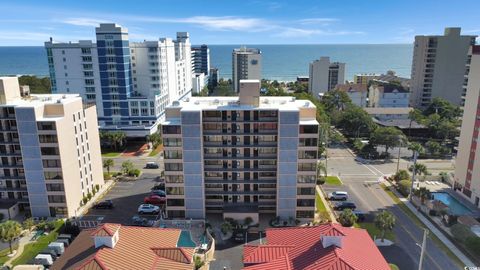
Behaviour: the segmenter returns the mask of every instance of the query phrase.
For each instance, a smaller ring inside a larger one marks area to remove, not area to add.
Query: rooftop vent
[[[269,104],[269,100],[267,99],[266,99],[262,102],[265,104]]]
[[[179,101],[174,101],[171,103],[173,104],[171,105],[175,107],[180,105]]]
[[[343,236],[322,236],[321,238],[323,247],[326,248],[331,246],[335,246],[339,248],[343,247],[342,246]]]
[[[195,105],[199,105],[200,103],[198,100],[194,102]]]
[[[191,99],[187,98],[186,97],[185,102],[189,102],[190,100]]]

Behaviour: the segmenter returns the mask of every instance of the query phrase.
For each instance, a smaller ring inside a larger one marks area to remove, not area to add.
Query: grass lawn
[[[119,156],[122,152],[103,152],[102,150],[102,157],[109,157],[111,158]]]
[[[0,251],[0,265],[4,265],[6,261],[7,261],[11,258],[6,255],[10,254],[10,250],[8,246],[7,248]],[[17,245],[16,243],[12,245],[12,249],[15,250],[18,248],[18,243]]]
[[[163,145],[159,145],[158,147],[150,152],[149,157],[152,157],[158,155],[163,149]]]
[[[391,269],[392,270],[399,270],[399,267],[397,265],[393,264],[389,264],[389,265]]]
[[[382,184],[381,185],[382,189],[387,193],[402,210],[419,228],[426,228],[424,224],[420,220],[396,195],[394,192],[389,189],[386,185]],[[433,233],[429,230],[429,237],[436,243],[439,248],[443,251],[455,262],[459,265],[463,267],[463,264],[457,256]]]
[[[336,176],[328,176],[327,175],[325,184],[335,186],[341,186],[343,184],[340,179]]]
[[[367,230],[367,231],[372,238],[373,240],[374,238],[379,239],[381,236],[381,231],[376,227],[374,223],[370,222],[359,222],[361,223],[356,223],[354,226],[357,228],[361,228]],[[385,235],[385,239],[387,239],[391,241],[394,241],[395,239],[395,234],[391,231],[386,231]]]
[[[317,191],[316,196],[316,206],[317,212],[327,212],[327,209],[322,200],[320,196]]]
[[[11,263],[14,266],[27,263],[31,260],[41,251],[48,246],[51,242],[55,241],[58,235],[58,232],[64,223],[63,220],[58,220],[56,223],[55,229],[48,234],[49,235],[44,235],[38,238],[36,242],[25,245],[23,253]]]

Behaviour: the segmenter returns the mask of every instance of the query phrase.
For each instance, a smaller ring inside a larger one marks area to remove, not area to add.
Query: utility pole
[[[428,229],[424,228],[423,243],[422,241],[421,250],[419,265],[418,270],[422,270],[423,264],[424,255],[426,248],[426,243],[428,232],[429,232]]]
[[[416,175],[416,164],[418,152],[415,150],[414,149],[413,163],[413,167],[412,174],[413,172],[412,179],[411,187],[410,189],[409,200],[412,201],[413,196],[413,192],[414,186]]]
[[[399,145],[398,149],[398,153],[397,164],[396,172],[398,173],[399,172],[400,158],[400,154],[401,148]]]

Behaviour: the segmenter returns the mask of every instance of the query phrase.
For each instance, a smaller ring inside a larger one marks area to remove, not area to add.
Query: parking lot
[[[143,173],[138,179],[129,181],[124,180],[118,181],[114,186],[101,200],[112,200],[114,207],[113,209],[96,209],[92,208],[82,219],[83,220],[79,222],[82,227],[93,227],[100,222],[101,223],[111,222],[112,223],[118,223],[127,225],[131,223],[131,218],[135,215],[137,215],[138,206],[143,203],[144,197],[148,195],[154,185],[158,183],[158,175],[159,177],[162,169],[142,169]],[[156,215],[142,215],[149,219],[155,219]]]

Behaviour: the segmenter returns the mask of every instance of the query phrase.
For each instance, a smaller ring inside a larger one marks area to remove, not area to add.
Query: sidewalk
[[[476,265],[467,257],[439,230],[427,219],[410,203],[408,199],[398,196],[399,194],[393,189],[391,189],[396,195],[409,209],[433,234],[439,238],[441,242],[451,250],[453,254],[459,258],[465,266],[473,267]],[[389,182],[385,181],[384,183],[390,188],[391,186]]]
[[[318,192],[319,196],[321,199],[324,205],[326,206],[328,214],[329,214],[330,218],[331,219],[333,223],[337,223],[336,217],[333,212],[332,207],[331,209],[330,205],[326,199],[325,200],[324,194],[319,185],[316,186],[316,191]]]
[[[28,232],[27,235],[24,236],[19,239],[18,247],[14,256],[12,256],[9,260],[4,263],[4,265],[9,267],[13,267],[12,262],[21,255],[22,255],[25,245],[35,242],[30,240],[32,236],[32,232]]]

